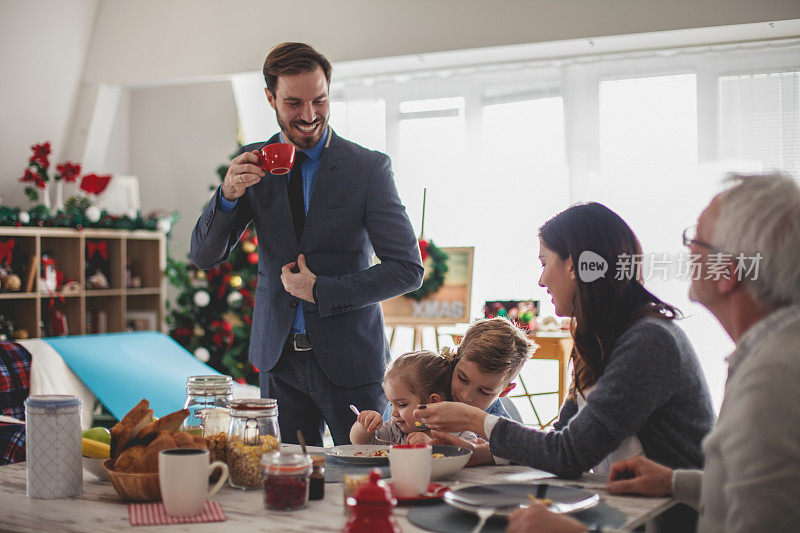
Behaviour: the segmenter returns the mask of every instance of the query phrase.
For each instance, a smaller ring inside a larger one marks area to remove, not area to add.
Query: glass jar
[[[309,485],[312,468],[312,460],[308,455],[295,452],[279,452],[266,453],[261,460],[261,469],[265,494],[264,499],[266,508],[273,510],[294,510],[306,507],[309,497]]]
[[[231,376],[215,375],[188,376],[186,384],[187,397],[183,408],[189,410],[189,415],[183,423],[182,430],[189,433],[209,437],[220,433],[227,434],[230,424],[229,408],[233,398],[233,382]]]
[[[276,399],[254,399],[231,403],[227,448],[227,462],[229,469],[229,482],[232,487],[243,489],[253,489],[261,486],[260,462],[263,454],[280,450],[280,431],[278,423],[278,407]]]
[[[312,461],[312,470],[310,479],[309,496],[309,500],[322,500],[324,497],[325,477],[325,456],[314,455],[311,457]]]

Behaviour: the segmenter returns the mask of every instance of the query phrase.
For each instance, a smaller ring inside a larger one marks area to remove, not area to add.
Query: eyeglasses
[[[696,234],[697,226],[693,225],[684,229],[682,237],[684,246],[689,247],[696,245],[704,247],[716,252],[721,252],[718,248],[708,243],[696,239]]]

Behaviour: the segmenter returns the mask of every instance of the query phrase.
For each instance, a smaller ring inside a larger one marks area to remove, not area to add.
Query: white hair
[[[753,271],[742,280],[753,297],[770,309],[800,303],[800,187],[790,176],[780,173],[755,175],[731,174],[726,181],[733,185],[718,196],[721,205],[712,242],[719,249],[736,256],[742,254],[744,258],[753,258],[760,254],[757,276]]]

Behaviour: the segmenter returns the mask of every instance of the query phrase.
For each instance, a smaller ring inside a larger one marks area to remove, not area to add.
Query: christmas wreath
[[[440,289],[444,282],[445,275],[448,270],[447,259],[448,261],[448,255],[431,241],[426,241],[420,238],[418,242],[423,263],[430,259],[429,269],[426,266],[426,275],[421,287],[404,295],[406,297],[419,301],[436,292]]]

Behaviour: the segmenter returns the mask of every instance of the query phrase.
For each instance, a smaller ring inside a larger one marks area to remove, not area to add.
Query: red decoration
[[[99,252],[103,259],[108,260],[109,257],[108,252],[107,241],[86,241],[87,250],[87,254],[90,259],[93,257],[95,252]]]
[[[23,177],[18,180],[21,182],[34,182],[36,187],[40,189],[45,189],[45,180],[40,176],[38,172],[33,172],[30,168],[25,170],[25,173]]]
[[[232,324],[225,320],[215,320],[211,322],[211,327],[217,329],[216,333],[213,336],[213,341],[217,347],[222,347],[227,344],[226,348],[230,348],[234,340]]]
[[[251,264],[257,264],[258,262],[258,252],[254,252],[247,255],[247,261]]]
[[[69,183],[75,182],[80,173],[81,169],[81,165],[67,161],[67,162],[57,165],[56,169],[60,176],[60,178]]]
[[[111,179],[112,175],[107,175],[87,174],[81,179],[80,189],[88,193],[98,195],[102,193],[106,189]]]
[[[428,241],[426,241],[423,239],[419,239],[418,242],[419,247],[422,261],[425,261],[429,254],[428,253],[428,249],[430,245]]]
[[[15,246],[15,241],[13,238],[4,242],[0,242],[0,266],[7,260],[10,264],[12,260],[12,252]]]
[[[46,143],[33,145],[31,149],[33,153],[29,160],[29,163],[38,165],[45,169],[49,167],[49,156],[51,152],[51,147],[50,142],[44,142]]]

